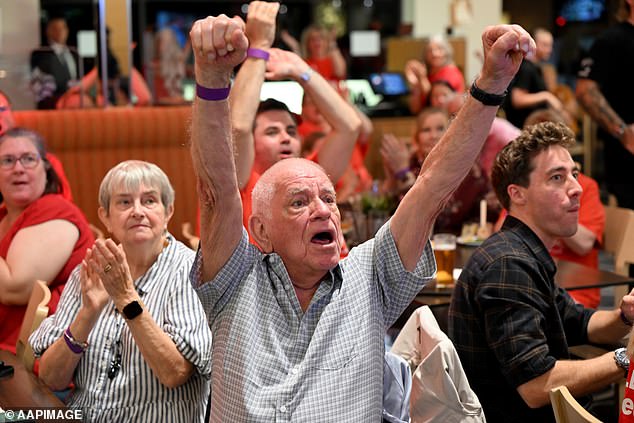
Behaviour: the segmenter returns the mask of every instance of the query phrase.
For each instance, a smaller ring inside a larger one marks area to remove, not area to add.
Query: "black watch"
[[[471,96],[483,104],[489,106],[498,106],[502,105],[505,99],[508,92],[507,90],[502,94],[495,94],[489,93],[479,88],[474,81],[471,86],[469,91]]]
[[[627,349],[623,347],[619,348],[614,351],[614,359],[617,365],[622,368],[625,372],[625,376],[627,377],[627,374],[629,370],[630,359],[627,355]]]
[[[127,320],[131,320],[135,318],[140,315],[143,311],[143,309],[139,302],[135,300],[126,305],[123,309],[122,312],[124,316]]]

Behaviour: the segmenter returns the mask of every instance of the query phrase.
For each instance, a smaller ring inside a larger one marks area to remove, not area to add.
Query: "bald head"
[[[315,162],[302,158],[289,158],[279,161],[273,165],[261,175],[254,188],[252,194],[252,211],[253,215],[259,215],[267,218],[271,218],[271,204],[275,193],[279,186],[282,182],[305,176],[323,176],[327,177],[325,170]]]

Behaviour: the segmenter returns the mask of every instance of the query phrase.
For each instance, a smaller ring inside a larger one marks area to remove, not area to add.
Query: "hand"
[[[404,70],[404,74],[407,81],[410,86],[411,87],[419,85],[421,80],[427,79],[427,70],[425,65],[419,61],[413,59],[407,61]]]
[[[626,126],[623,136],[621,140],[621,141],[627,150],[632,154],[634,154],[634,124],[631,124]]]
[[[271,47],[275,38],[275,28],[276,18],[279,8],[279,3],[276,2],[272,3],[261,1],[254,1],[249,4],[245,31],[251,47],[263,49],[267,49]]]
[[[409,157],[410,155],[405,144],[398,139],[392,134],[384,134],[382,141],[380,150],[384,163],[391,174],[393,174],[407,168],[409,164]]]
[[[497,25],[487,27],[482,35],[484,62],[481,73],[477,82],[478,87],[492,94],[500,94],[504,92],[519,68],[524,56],[535,54],[535,43],[528,33],[520,25]]]
[[[239,17],[229,18],[224,14],[217,17],[209,17],[199,20],[194,23],[190,32],[190,37],[195,58],[195,73],[197,83],[209,88],[223,88],[228,86],[233,68],[245,59],[248,42],[245,32],[245,24]]]
[[[90,259],[86,261],[91,271],[99,276],[106,291],[119,310],[124,306],[133,300],[138,299],[138,295],[135,289],[125,254],[122,248],[116,245],[112,239],[97,240],[94,245]]]
[[[265,76],[268,80],[298,79],[301,74],[309,70],[310,68],[307,63],[296,54],[291,52],[275,48],[269,49],[270,56],[267,64]]]
[[[91,270],[86,260],[90,260],[92,256],[92,249],[88,249],[80,268],[80,283],[82,300],[80,305],[90,311],[92,315],[99,315],[109,300],[110,298],[101,281],[98,275]]]
[[[545,91],[546,101],[550,107],[558,111],[562,111],[563,109],[563,103],[553,94],[547,91]]]
[[[634,322],[634,289],[628,294],[624,296],[621,301],[620,308],[625,316],[630,322]]]

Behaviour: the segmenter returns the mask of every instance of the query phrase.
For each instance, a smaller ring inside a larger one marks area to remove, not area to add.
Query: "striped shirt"
[[[362,422],[381,421],[384,351],[383,336],[386,331],[436,271],[433,253],[428,243],[413,273],[404,269],[387,222],[379,231],[375,238],[351,250],[350,254],[326,275],[320,284],[307,310],[302,311],[291,281],[280,257],[276,254],[263,254],[248,242],[246,231],[229,260],[214,279],[201,285],[200,274],[201,257],[199,253],[192,269],[191,278],[207,313],[214,338],[213,348],[211,422],[263,421],[299,421],[312,422],[357,421]]]
[[[67,403],[70,408],[82,408],[86,421],[99,422],[180,422],[187,423],[203,421],[209,394],[211,333],[205,319],[204,311],[187,278],[194,256],[193,251],[169,235],[169,243],[146,273],[135,281],[135,285],[148,311],[157,323],[171,338],[182,355],[193,364],[195,370],[190,379],[181,386],[171,389],[161,384],[144,360],[123,317],[116,311],[112,300],[106,305],[88,338],[89,346],[75,370],[74,378],[75,388]],[[54,342],[58,339],[75,318],[81,303],[79,265],[73,272],[63,293],[56,313],[46,319],[29,339],[35,351],[39,356]],[[107,378],[111,362],[119,351],[122,357],[120,369],[113,379]]]

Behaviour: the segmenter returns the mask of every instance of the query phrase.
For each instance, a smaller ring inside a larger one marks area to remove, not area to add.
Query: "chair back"
[[[45,282],[40,280],[36,280],[34,285],[32,291],[23,320],[16,346],[16,355],[28,370],[32,371],[35,359],[33,351],[28,341],[29,337],[34,330],[38,328],[42,321],[47,317],[49,309],[48,306],[51,296],[50,290]]]
[[[400,356],[414,368],[412,379],[412,389],[410,397],[410,414],[412,423],[435,421],[459,421],[463,423],[481,423],[486,421],[482,407],[475,393],[471,388],[454,346],[452,342],[440,328],[429,306],[422,306],[415,310],[406,323],[394,343],[391,352]]]
[[[601,421],[595,417],[582,407],[570,393],[566,386],[560,386],[550,390],[550,398],[557,423],[601,423]]]
[[[634,210],[612,206],[605,206],[606,222],[604,237],[604,250],[614,255],[615,261],[615,272],[621,274],[628,274],[627,264],[634,264]]]

